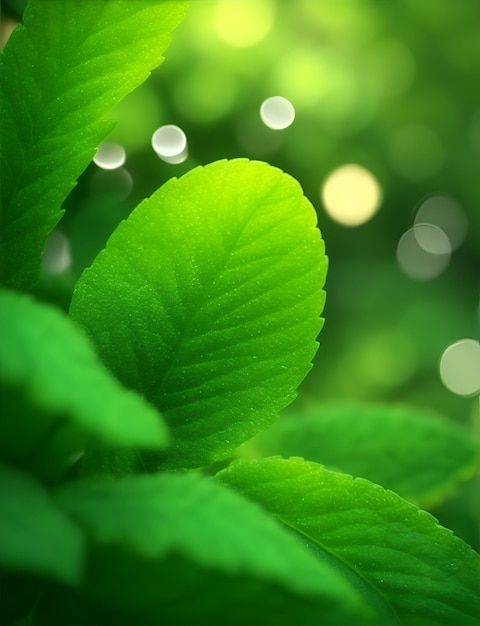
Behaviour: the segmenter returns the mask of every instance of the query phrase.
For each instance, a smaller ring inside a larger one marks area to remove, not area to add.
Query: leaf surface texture
[[[72,301],[70,314],[86,328],[109,367],[126,385],[137,389],[160,409],[171,427],[173,444],[163,463],[168,467],[199,467],[228,456],[238,445],[275,421],[279,411],[295,398],[296,388],[309,370],[317,347],[315,339],[323,323],[320,317],[325,297],[323,290],[327,264],[323,242],[316,226],[316,214],[295,179],[264,163],[238,159],[195,168],[180,179],[172,179],[135,209],[129,218],[119,226],[100,255],[79,279]]]
[[[31,288],[38,277],[41,255],[48,236],[62,215],[61,204],[74,186],[77,178],[91,161],[99,144],[113,126],[105,117],[112,107],[147,78],[151,70],[162,62],[162,53],[168,45],[173,30],[183,17],[186,4],[180,1],[146,0],[112,0],[84,1],[31,0],[26,10],[24,23],[11,36],[0,58],[0,118],[2,122],[0,149],[1,194],[0,199],[0,268],[2,282],[17,288]]]
[[[442,626],[480,623],[480,556],[450,531],[440,526],[435,518],[404,500],[396,494],[366,480],[330,471],[319,465],[296,458],[286,460],[279,457],[270,457],[262,460],[238,460],[217,475],[220,480],[259,504],[288,526],[303,535],[336,560],[352,574],[356,574],[384,599],[402,624],[437,624]]]

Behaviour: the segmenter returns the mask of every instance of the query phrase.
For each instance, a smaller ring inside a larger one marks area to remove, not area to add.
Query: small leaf
[[[84,527],[92,542],[83,599],[83,606],[97,606],[100,611],[110,608],[131,619],[128,623],[143,623],[147,616],[169,624],[289,624],[317,623],[323,619],[328,623],[358,623],[364,620],[362,605],[348,583],[330,567],[320,563],[275,520],[266,515],[259,507],[245,500],[213,479],[190,474],[158,474],[153,476],[131,476],[116,480],[90,478],[64,487],[58,493],[59,504]]]
[[[11,468],[3,466],[0,471],[0,568],[19,572],[24,572],[46,577],[71,585],[77,585],[80,581],[83,569],[84,538],[79,528],[57,507],[43,487],[29,476]]]
[[[279,411],[295,398],[295,390],[309,370],[317,347],[315,339],[323,323],[320,317],[325,297],[323,290],[327,263],[314,211],[295,180],[268,164],[241,160],[223,161],[192,170],[180,179],[172,179],[136,209],[111,237],[105,249],[79,279],[71,305],[71,316],[85,326],[106,363],[125,384],[140,391],[163,412],[172,430],[173,444],[163,461],[167,467],[197,467],[227,457],[238,445],[275,421]]]
[[[360,577],[389,604],[402,624],[468,625],[480,623],[480,558],[470,547],[448,530],[438,525],[437,520],[395,494],[366,480],[330,471],[318,465],[298,458],[284,459],[274,457],[261,460],[239,460],[217,475],[220,480],[262,506],[286,525],[302,534]]]
[[[285,414],[268,432],[262,433],[245,445],[242,454],[259,456],[280,455],[284,457],[298,456],[372,481],[394,491],[419,506],[429,507],[445,498],[459,482],[472,476],[479,465],[479,451],[475,436],[466,428],[435,414],[404,406],[346,405],[331,404],[314,406],[305,411]]]
[[[38,278],[41,254],[48,236],[62,215],[61,204],[75,184],[76,179],[90,163],[99,144],[113,126],[105,117],[112,107],[147,78],[151,70],[162,63],[162,53],[168,45],[172,32],[184,15],[186,4],[178,0],[167,1],[161,0],[106,0],[102,2],[59,2],[55,0],[31,0],[25,14],[24,26],[18,27],[11,36],[0,58],[0,117],[2,124],[0,151],[1,192],[0,247],[0,269],[2,282],[17,288],[31,288]]]
[[[71,456],[80,452],[90,440],[105,445],[120,447],[128,446],[163,447],[167,439],[166,428],[158,412],[135,393],[122,387],[104,368],[82,330],[57,309],[36,302],[28,296],[0,289],[0,386],[2,394],[2,411],[0,417],[0,454],[10,462],[23,464],[45,474],[56,474],[69,464]]]

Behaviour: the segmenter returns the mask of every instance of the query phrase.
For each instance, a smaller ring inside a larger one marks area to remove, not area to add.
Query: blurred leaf
[[[164,447],[167,439],[166,428],[158,412],[132,391],[124,389],[104,368],[81,329],[57,309],[36,302],[28,296],[5,290],[0,290],[0,381],[3,403],[0,418],[0,453],[4,459],[31,467],[45,475],[54,475],[70,464],[72,455],[78,454],[91,439],[102,444],[120,447],[127,446]]]
[[[117,480],[86,479],[62,488],[58,493],[59,504],[82,525],[92,540],[85,590],[86,605],[116,611],[121,623],[158,623],[159,617],[168,624],[270,624],[313,623],[323,619],[330,623],[357,623],[362,620],[362,605],[347,583],[330,567],[316,561],[302,545],[259,508],[213,480],[195,475],[158,474],[154,476],[132,476]]]
[[[116,230],[106,247],[78,281],[71,305],[71,316],[85,326],[94,339],[105,362],[125,384],[138,390],[163,411],[173,433],[173,444],[163,461],[167,467],[197,467],[223,458],[259,430],[273,423],[279,411],[295,398],[295,390],[308,371],[317,346],[315,339],[322,325],[323,291],[327,262],[319,231],[315,227],[316,215],[294,179],[265,163],[240,160],[218,162],[192,171],[180,179],[172,179],[134,211]]]
[[[83,559],[84,539],[80,530],[55,504],[42,486],[29,476],[9,467],[0,467],[0,567],[19,572],[26,572],[43,576],[71,585],[77,585],[80,581],[83,568]]]
[[[480,484],[480,473],[477,473],[472,479],[460,485],[454,495],[439,505],[432,508],[431,513],[441,521],[442,525],[453,530],[454,533],[460,537],[470,545],[478,552],[480,551],[480,508],[479,504]]]
[[[355,404],[315,405],[304,412],[287,414],[270,429],[245,444],[244,453],[248,455],[263,456],[278,454],[285,457],[299,456],[372,481],[396,492],[419,506],[430,506],[442,500],[459,482],[472,476],[479,465],[480,450],[474,434],[467,429],[434,414],[413,408],[400,406],[382,406]]]
[[[62,215],[61,204],[74,185],[76,179],[92,160],[97,146],[113,127],[105,116],[114,105],[147,78],[151,70],[163,61],[161,54],[168,45],[172,32],[184,15],[186,4],[180,1],[151,0],[91,2],[64,2],[60,4],[55,0],[31,0],[25,14],[24,26],[18,27],[11,36],[0,60],[0,81],[2,136],[0,151],[1,189],[1,237],[0,252],[2,281],[11,286],[31,288],[38,277],[41,254],[48,235]]]
[[[366,480],[330,471],[316,464],[297,458],[285,460],[275,456],[261,460],[238,460],[217,475],[220,480],[261,505],[286,525],[302,534],[359,576],[388,603],[402,624],[420,624],[463,625],[480,623],[480,564],[479,555],[450,531],[440,526],[435,518],[404,500],[396,494]]]

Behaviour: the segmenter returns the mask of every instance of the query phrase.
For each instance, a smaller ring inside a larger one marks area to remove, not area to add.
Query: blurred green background
[[[444,387],[438,370],[445,348],[463,338],[480,339],[480,3],[476,0],[404,0],[397,2],[358,0],[191,0],[186,18],[176,32],[163,64],[141,88],[120,104],[111,117],[119,122],[108,139],[123,146],[127,157],[123,167],[107,171],[92,163],[67,201],[65,216],[57,229],[66,236],[52,240],[37,293],[67,306],[74,281],[99,251],[118,222],[167,179],[217,159],[239,157],[265,160],[297,178],[316,210],[330,261],[324,324],[314,368],[300,389],[299,405],[314,401],[351,400],[406,403],[439,411],[454,420],[480,428],[478,395],[461,396]],[[321,189],[334,171],[347,164],[361,165],[365,180],[342,179],[338,196],[347,191],[351,211],[368,202],[368,180],[378,190],[378,211],[363,223],[353,226],[342,223],[341,215],[334,219]],[[163,160],[152,150],[151,137],[156,128],[172,124],[182,128],[188,140],[188,158],[176,165]],[[275,130],[266,126],[258,113],[263,101],[275,95],[289,99],[295,110],[295,121],[285,129]],[[429,251],[419,250],[411,229],[416,221],[432,223]],[[479,358],[462,366],[480,377]],[[429,217],[416,215],[428,198]],[[435,219],[454,220],[439,231]],[[19,9],[25,3],[11,0],[4,5]]]

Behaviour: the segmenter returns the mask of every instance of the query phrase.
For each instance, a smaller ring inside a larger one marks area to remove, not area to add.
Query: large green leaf
[[[31,0],[25,14],[25,22],[11,36],[0,58],[0,117],[2,124],[0,147],[1,196],[0,243],[0,268],[2,283],[21,288],[30,288],[38,277],[41,254],[48,235],[61,217],[61,204],[74,185],[76,179],[91,161],[97,146],[113,126],[105,116],[115,104],[147,78],[151,70],[160,64],[172,32],[185,12],[185,3],[178,0],[121,0],[85,1]]]
[[[480,450],[475,435],[466,428],[435,414],[410,407],[350,404],[331,404],[313,406],[304,411],[285,414],[272,428],[246,443],[241,453],[250,456],[280,455],[284,457],[298,456],[372,481],[396,492],[419,506],[426,507],[442,500],[459,482],[472,476],[479,465]]]
[[[118,228],[90,268],[81,276],[72,299],[71,316],[86,327],[106,363],[125,384],[139,390],[163,412],[173,432],[173,445],[164,462],[170,466],[197,467],[229,455],[238,445],[275,420],[279,411],[295,397],[295,389],[307,373],[318,344],[314,341],[323,323],[320,317],[325,297],[323,288],[327,263],[319,231],[315,228],[316,214],[295,179],[264,163],[242,159],[220,162],[192,170],[180,179],[173,179],[146,200]]]
[[[152,476],[131,476],[116,480],[90,478],[64,487],[58,493],[58,502],[86,531],[92,542],[84,590],[78,605],[91,609],[116,611],[115,618],[102,616],[106,623],[151,623],[186,624],[275,624],[360,623],[365,618],[363,605],[350,585],[331,567],[319,562],[275,520],[266,514],[257,506],[212,479],[192,474],[159,474]]]
[[[0,468],[0,571],[5,569],[17,572],[25,572],[50,578],[67,584],[78,585],[82,576],[84,563],[84,538],[82,532],[56,505],[42,486],[29,476],[9,467],[4,466]]]
[[[316,464],[298,458],[284,459],[274,457],[261,460],[239,460],[218,474],[219,479],[253,500],[263,505],[270,513],[328,553],[351,572],[356,574],[387,602],[402,624],[423,625],[463,625],[480,623],[480,556],[450,531],[440,526],[435,518],[404,500],[396,494],[366,480],[330,471]]]
[[[49,306],[35,302],[30,296],[0,289],[0,390],[2,394],[2,410],[0,416],[0,454],[3,459],[33,468],[45,475],[54,475],[70,464],[72,456],[79,453],[90,442],[118,447],[139,446],[148,448],[165,447],[167,440],[166,428],[159,413],[135,393],[122,387],[101,364],[84,332],[60,311]]]

